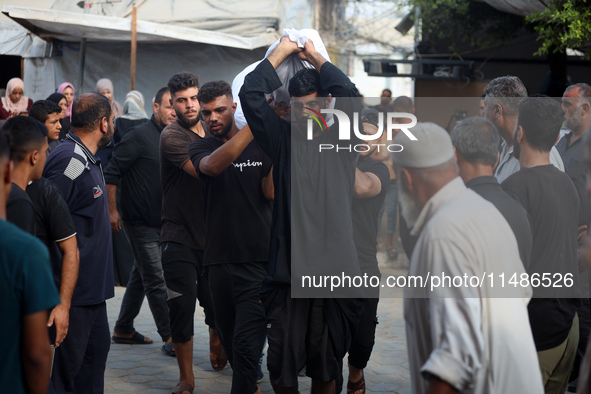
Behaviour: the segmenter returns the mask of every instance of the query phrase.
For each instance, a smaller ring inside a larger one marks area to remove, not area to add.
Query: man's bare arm
[[[268,175],[262,179],[262,190],[264,195],[268,200],[273,201],[274,199],[274,192],[273,171],[273,165],[270,170]]]
[[[50,375],[51,361],[51,352],[49,344],[48,330],[46,326],[47,318],[47,312],[43,310],[23,317],[23,336],[21,353],[24,378],[27,393],[40,394],[46,394],[48,389]]]
[[[366,198],[373,197],[377,195],[381,192],[382,188],[381,182],[379,178],[375,174],[368,172],[363,172],[356,168],[355,180],[354,189],[354,193],[355,197],[360,198]]]
[[[60,290],[60,297],[61,303],[56,306],[51,312],[46,326],[49,327],[55,324],[56,334],[55,346],[59,347],[65,338],[68,332],[69,322],[69,311],[75,286],[77,281],[79,269],[79,252],[75,235],[62,241],[57,242],[59,248],[62,254],[62,266]]]
[[[328,61],[318,52],[316,50],[312,41],[312,40],[308,39],[304,47],[303,51],[299,52],[297,56],[301,59],[307,61],[313,65],[316,69],[319,73],[322,65]]]
[[[199,177],[191,160],[187,160],[183,165],[182,168],[184,171],[195,178],[199,179]]]
[[[459,392],[452,386],[446,382],[434,376],[432,376],[429,381],[429,384],[427,390],[427,394],[455,394]]]
[[[302,52],[302,48],[298,48],[297,43],[291,41],[288,37],[283,37],[280,42],[270,55],[267,57],[268,61],[272,64],[275,69],[290,55],[293,53]]]
[[[216,176],[223,172],[240,155],[253,139],[253,136],[248,125],[247,125],[228,141],[209,155],[203,158],[199,163],[199,170],[200,172],[210,176]]]
[[[112,231],[116,232],[120,231],[121,227],[121,218],[118,212],[117,207],[116,197],[117,191],[117,185],[111,184],[107,184],[108,206],[111,225]]]

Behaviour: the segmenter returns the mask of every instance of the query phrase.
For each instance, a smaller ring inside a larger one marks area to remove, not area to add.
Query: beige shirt
[[[434,375],[450,384],[462,393],[494,394],[507,393],[544,393],[536,351],[528,320],[527,305],[532,293],[530,288],[502,289],[497,276],[503,272],[507,275],[524,273],[515,237],[507,222],[493,205],[466,187],[459,177],[450,182],[431,198],[422,210],[411,233],[420,235],[414,250],[408,275],[433,276],[449,275],[486,277],[483,287],[438,288],[422,293],[405,289],[404,311],[413,393],[425,393],[428,386],[427,375]],[[489,273],[496,276],[493,288],[489,284]],[[426,298],[408,298],[422,296]]]

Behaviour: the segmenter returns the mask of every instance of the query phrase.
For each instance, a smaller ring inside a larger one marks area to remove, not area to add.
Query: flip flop
[[[153,340],[145,341],[145,336],[144,336],[136,331],[130,338],[117,337],[113,335],[112,338],[112,342],[118,344],[152,344]]]
[[[394,260],[396,260],[398,256],[398,252],[395,248],[391,248],[387,250],[387,252],[389,259]]]
[[[357,382],[353,383],[350,381],[348,381],[347,386],[347,394],[357,394],[355,393],[359,392],[362,394],[366,394],[366,388],[364,375],[362,370],[362,376]]]
[[[194,386],[193,386],[186,382],[182,381],[181,381],[172,389],[171,394],[193,394],[194,390]]]
[[[174,348],[174,344],[172,341],[167,345],[163,345],[161,349],[163,353],[164,353],[169,356],[173,357],[177,356],[176,355]]]

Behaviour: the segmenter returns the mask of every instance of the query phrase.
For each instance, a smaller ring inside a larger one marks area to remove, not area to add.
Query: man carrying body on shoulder
[[[108,99],[98,93],[88,93],[78,96],[74,101],[72,111],[72,129],[60,145],[55,148],[46,163],[44,176],[55,183],[61,191],[68,206],[76,229],[80,258],[78,277],[72,298],[68,335],[56,352],[50,388],[50,393],[104,392],[104,373],[110,345],[110,335],[106,310],[106,300],[114,296],[113,270],[111,233],[106,190],[100,161],[96,156],[97,151],[110,141],[114,131],[112,110]]]
[[[11,186],[11,172],[12,166],[8,138],[4,130],[0,130],[0,300],[0,313],[2,320],[0,327],[0,335],[8,339],[4,345],[3,356],[0,360],[0,388],[1,392],[43,394],[47,393],[51,366],[51,354],[47,329],[47,310],[56,306],[59,302],[57,291],[53,283],[47,250],[39,240],[10,223],[6,221],[6,204]]]
[[[170,92],[166,86],[157,92],[153,108],[154,112],[150,120],[132,128],[114,148],[111,159],[105,171],[105,181],[107,185],[111,230],[117,232],[123,227],[132,247],[135,259],[130,274],[130,278],[121,305],[120,313],[113,331],[113,343],[142,344],[152,343],[151,338],[146,338],[135,330],[133,323],[139,313],[145,295],[147,299],[159,333],[164,344],[162,349],[166,354],[174,355],[171,335],[166,286],[161,262],[160,241],[162,194],[162,186],[159,176],[154,176],[160,172],[159,144],[161,132],[171,121]],[[117,188],[121,189],[121,218],[117,208]]]
[[[200,120],[200,106],[197,98],[199,87],[197,75],[189,73],[180,73],[172,76],[168,82],[172,103],[178,119],[171,123],[162,131],[160,139],[160,162],[162,189],[162,225],[160,238],[162,246],[162,265],[168,293],[168,301],[171,332],[179,368],[179,383],[173,390],[180,392],[194,390],[193,355],[194,314],[197,298],[204,309],[206,323],[210,332],[210,360],[215,371],[223,369],[227,361],[217,333],[209,288],[203,269],[204,232],[203,191],[195,168],[189,157],[188,149],[192,142],[207,137]]]
[[[47,128],[36,120],[20,116],[9,119],[3,127],[9,135],[11,150],[11,160],[14,164],[14,169],[12,173],[12,186],[7,205],[7,219],[28,233],[36,235],[34,205],[25,191],[30,181],[40,179],[46,160],[48,147],[47,138]]]
[[[339,271],[354,275],[360,273],[353,237],[351,211],[357,156],[353,151],[327,151],[319,154],[317,143],[324,142],[335,144],[338,140],[338,123],[326,130],[314,129],[314,138],[310,141],[305,140],[305,126],[313,111],[319,112],[328,107],[333,97],[342,98],[343,107],[337,109],[350,113],[361,110],[361,101],[353,102],[359,95],[356,86],[337,68],[316,51],[311,40],[307,41],[303,50],[284,36],[271,54],[246,76],[239,96],[246,120],[257,142],[273,162],[274,207],[268,272],[263,285],[263,300],[268,315],[267,336],[269,344],[267,362],[274,391],[278,393],[297,393],[298,372],[306,366],[306,373],[312,380],[312,393],[334,393],[342,383],[342,361],[349,346],[360,315],[360,301],[353,298],[292,298],[292,292],[308,292],[306,288],[292,289],[292,280],[297,282],[314,270],[330,270],[329,263],[339,261]],[[311,63],[315,68],[301,70],[290,80],[288,88],[292,101],[292,123],[283,120],[266,101],[265,94],[271,93],[282,86],[275,70],[291,54]],[[329,261],[323,259],[327,250],[334,253]],[[336,235],[325,242],[324,236],[330,233]],[[350,143],[357,144],[360,140],[354,135]]]
[[[48,131],[49,153],[60,143],[59,137],[62,127],[60,121],[60,115],[63,109],[57,104],[48,100],[39,100],[34,102],[29,112],[29,116],[37,120],[42,123],[47,127]]]
[[[221,340],[233,370],[231,392],[251,394],[259,391],[256,383],[258,364],[264,343],[266,318],[264,308],[260,301],[260,288],[266,273],[269,250],[269,240],[272,205],[267,196],[273,197],[273,189],[270,160],[254,140],[248,126],[239,131],[234,121],[236,105],[233,100],[231,87],[226,81],[215,81],[204,84],[198,94],[203,120],[211,136],[194,142],[190,146],[189,153],[202,182],[204,191],[205,241],[204,265],[208,271],[208,277],[217,326]]]

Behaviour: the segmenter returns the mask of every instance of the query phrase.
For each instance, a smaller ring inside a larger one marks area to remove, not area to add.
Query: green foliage
[[[539,34],[539,40],[542,41],[542,45],[536,54],[541,55],[556,52],[563,52],[568,48],[576,48],[582,50],[585,54],[585,58],[591,59],[591,0],[570,0],[558,1],[554,0],[545,11],[532,14],[526,18],[527,22],[532,24],[534,28]]]
[[[458,52],[460,47],[470,46],[471,48],[484,49],[497,45],[515,36],[522,31],[524,24],[524,18],[519,16],[505,13],[497,10],[485,3],[468,0],[405,0],[405,5],[411,7],[420,7],[423,38],[428,36],[430,40],[444,41],[448,43],[448,51],[453,52]]]

